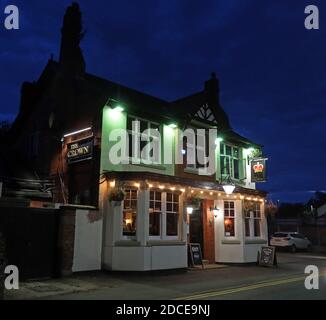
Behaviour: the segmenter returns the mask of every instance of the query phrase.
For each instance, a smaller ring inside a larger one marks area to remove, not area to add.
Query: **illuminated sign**
[[[265,182],[266,180],[266,159],[252,159],[251,162],[251,182]]]
[[[67,145],[68,150],[67,153],[67,160],[68,164],[74,163],[86,160],[92,159],[93,149],[93,139],[92,137],[90,138],[84,139],[77,141],[72,142]]]

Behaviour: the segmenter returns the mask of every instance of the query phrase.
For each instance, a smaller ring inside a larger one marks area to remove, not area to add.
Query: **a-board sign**
[[[259,257],[258,258],[259,265],[263,266],[272,267],[277,265],[277,260],[276,256],[275,247],[269,246],[263,246],[260,253],[258,253]]]
[[[190,262],[192,266],[198,266],[198,265],[203,267],[203,261],[202,256],[201,247],[199,243],[189,243],[189,247],[188,245],[190,257]]]

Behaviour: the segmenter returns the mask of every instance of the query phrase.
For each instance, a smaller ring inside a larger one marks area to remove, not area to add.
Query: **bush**
[[[115,201],[116,201],[120,202],[124,200],[124,196],[125,196],[123,191],[120,189],[115,188],[115,189],[112,190],[109,194],[109,200],[110,202]]]

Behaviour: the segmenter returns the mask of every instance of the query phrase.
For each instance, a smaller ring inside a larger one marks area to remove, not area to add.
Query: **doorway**
[[[203,229],[203,211],[202,200],[198,209],[194,209],[192,214],[190,215],[189,216],[189,242],[192,243],[199,243],[201,247],[202,252],[204,252]]]

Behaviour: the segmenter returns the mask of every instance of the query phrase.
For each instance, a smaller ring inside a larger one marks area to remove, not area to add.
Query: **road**
[[[326,256],[310,253],[299,252],[294,254],[288,253],[278,253],[278,268],[266,268],[253,265],[227,266],[216,269],[175,272],[135,273],[97,272],[96,273],[76,274],[71,277],[37,282],[21,283],[20,290],[7,292],[7,299],[23,299],[98,300],[165,300],[169,299],[186,300],[212,300],[216,299],[235,300],[239,299],[254,300],[285,300],[308,299],[326,299]],[[316,265],[319,269],[319,290],[307,290],[304,285],[305,277],[304,271],[307,265]]]

